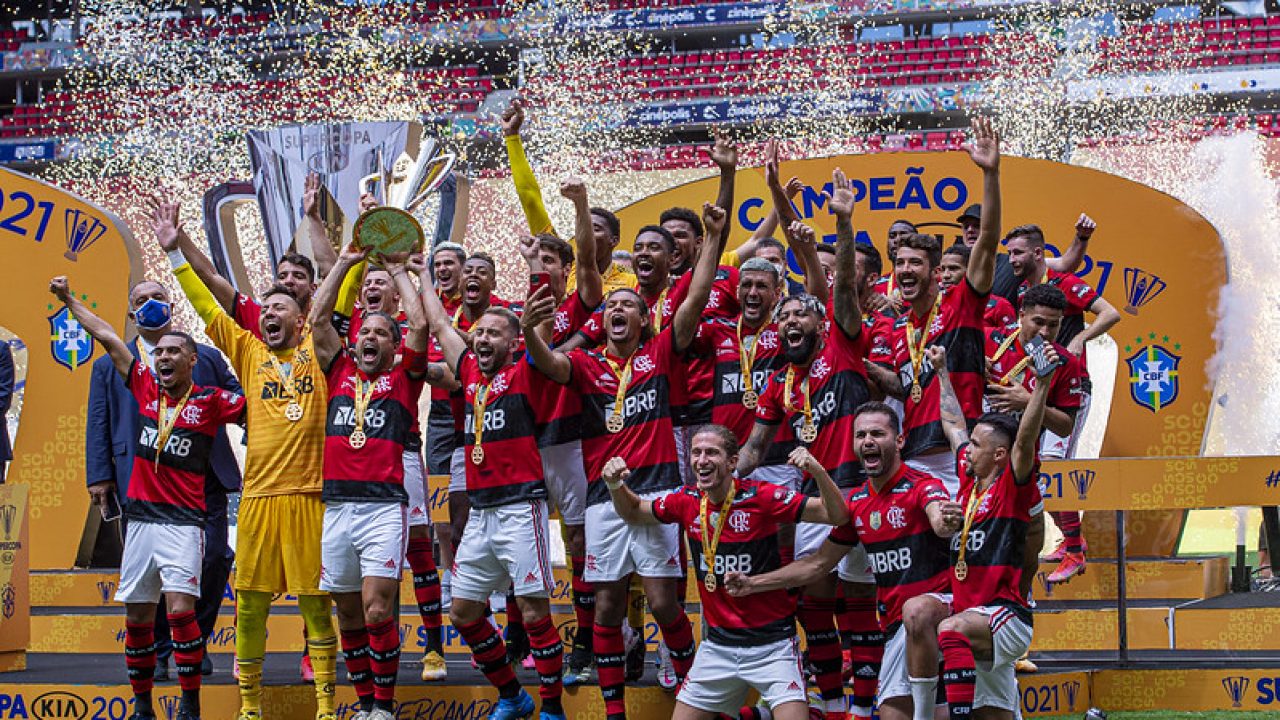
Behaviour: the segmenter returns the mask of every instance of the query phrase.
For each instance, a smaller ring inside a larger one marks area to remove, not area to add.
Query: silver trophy
[[[335,248],[351,241],[353,227],[360,214],[360,196],[371,191],[381,204],[413,212],[445,181],[457,158],[443,151],[438,140],[424,136],[421,124],[410,122],[359,122],[304,126],[296,125],[247,133],[253,177],[251,182],[238,181],[221,184],[206,193],[203,200],[204,224],[214,265],[242,291],[251,288],[245,266],[241,238],[234,221],[236,207],[256,199],[263,223],[272,269],[283,255],[292,251],[310,256],[310,243],[295,241],[303,219],[302,197],[307,176],[317,172],[322,185],[320,211]]]

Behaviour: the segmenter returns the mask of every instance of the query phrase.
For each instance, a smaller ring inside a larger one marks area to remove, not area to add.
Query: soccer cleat
[[[135,711],[129,716],[128,720],[156,720],[154,713],[146,713]]]
[[[1061,562],[1065,557],[1067,553],[1067,547],[1065,542],[1060,542],[1053,552],[1048,555],[1042,557],[1041,561],[1046,563]],[[1087,553],[1088,545],[1082,538],[1082,554]]]
[[[446,680],[447,674],[447,669],[445,661],[441,654],[433,650],[427,653],[423,659],[423,667],[421,675],[421,679],[425,682],[434,682]]]
[[[192,712],[186,708],[180,706],[177,710],[174,716],[174,720],[201,720],[198,714]]]
[[[544,710],[539,713],[539,720],[567,720],[566,714],[563,711],[559,713],[548,712]]]
[[[520,664],[522,669],[529,670],[533,670],[536,668],[534,660],[531,654],[524,657]]]
[[[393,720],[394,717],[392,713],[382,708],[375,707],[375,708],[367,713],[366,720]]]
[[[661,641],[658,646],[658,666],[657,677],[659,686],[665,690],[670,692],[675,690],[679,682],[678,678],[673,665],[670,652],[665,643]]]
[[[314,683],[315,675],[311,662],[310,656],[308,654],[304,654],[300,662],[300,675],[302,680],[307,683]]]
[[[495,704],[488,720],[521,720],[531,717],[536,707],[531,696],[523,689],[513,698],[500,698]]]
[[[625,681],[634,682],[639,680],[643,677],[645,666],[645,655],[646,651],[645,644],[640,634],[624,624],[623,628],[624,640],[626,646],[625,665]]]
[[[1068,581],[1078,574],[1084,574],[1086,567],[1086,561],[1085,556],[1081,553],[1067,553],[1057,568],[1046,578],[1046,582],[1052,584],[1062,583]]]
[[[591,668],[593,664],[592,654],[581,647],[575,647],[565,658],[562,682],[565,687],[570,687],[591,682]]]
[[[368,720],[369,712],[364,710],[357,710],[352,716],[349,720]]]
[[[1025,655],[1014,662],[1015,673],[1026,674],[1034,673],[1038,672],[1038,667],[1035,663],[1031,661],[1027,655]]]

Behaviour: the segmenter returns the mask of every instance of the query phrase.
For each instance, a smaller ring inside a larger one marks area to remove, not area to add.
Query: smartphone
[[[111,492],[106,495],[106,501],[99,506],[102,518],[104,522],[112,522],[120,519],[122,512],[121,506],[118,497],[115,492]]]
[[[1059,358],[1057,362],[1051,363],[1046,356],[1047,343],[1041,336],[1037,335],[1032,338],[1024,347],[1027,354],[1032,360],[1033,370],[1037,377],[1042,377],[1046,375],[1063,362],[1063,358]]]
[[[532,296],[540,288],[550,284],[550,276],[549,272],[543,271],[530,274],[529,296]]]

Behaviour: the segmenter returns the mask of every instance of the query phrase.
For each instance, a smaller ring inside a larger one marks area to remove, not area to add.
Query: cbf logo
[[[103,222],[89,214],[78,209],[67,209],[64,214],[64,235],[67,249],[63,256],[75,262],[80,254],[86,250],[105,234],[107,227]]]
[[[1096,472],[1091,470],[1074,470],[1069,473],[1068,477],[1072,485],[1075,489],[1078,495],[1078,500],[1086,500],[1090,489],[1096,476]]]
[[[1126,267],[1124,273],[1124,280],[1126,303],[1124,309],[1127,313],[1136,316],[1141,308],[1151,302],[1167,288],[1166,283],[1158,276],[1136,267]]]
[[[1142,346],[1140,337],[1133,345],[1126,346],[1126,352],[1134,352],[1125,360],[1128,367],[1131,397],[1136,403],[1156,413],[1175,402],[1179,394],[1179,364],[1182,357],[1163,345],[1153,343]],[[1156,340],[1156,335],[1152,332],[1149,336],[1150,341]],[[1174,350],[1180,350],[1180,344],[1173,344]],[[1167,343],[1170,339],[1165,335],[1162,340]]]
[[[1230,676],[1222,678],[1222,684],[1232,703],[1232,708],[1241,708],[1244,694],[1248,691],[1251,681],[1248,677],[1242,676]]]
[[[73,371],[90,360],[94,352],[95,342],[93,338],[75,319],[64,305],[48,319],[50,326],[50,348],[53,359],[59,364]]]

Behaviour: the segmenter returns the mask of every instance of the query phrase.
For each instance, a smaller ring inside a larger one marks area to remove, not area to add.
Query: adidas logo
[[[788,688],[789,691],[800,691],[801,689],[796,681],[791,681]]]
[[[527,574],[524,580],[525,583],[537,582],[538,579],[535,573],[531,572]]]
[[[678,561],[677,556],[673,555],[674,556],[670,556],[666,564],[671,567],[675,567],[679,565]]]
[[[424,515],[423,510],[419,507],[414,507],[410,514],[413,516],[420,516]]]
[[[188,584],[194,587],[199,585],[199,579],[193,576],[188,579]]]
[[[397,566],[394,561],[389,559],[384,563],[384,567],[389,569],[393,569]]]

